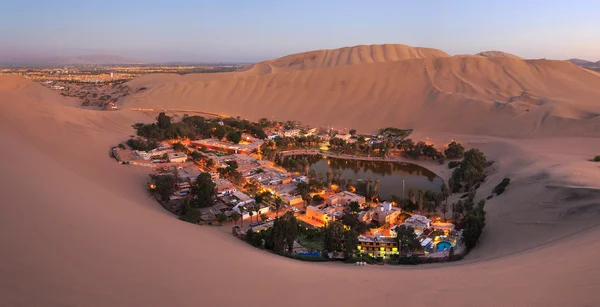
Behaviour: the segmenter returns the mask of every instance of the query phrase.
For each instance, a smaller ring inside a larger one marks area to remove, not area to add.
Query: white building
[[[405,222],[401,225],[404,225],[408,227],[413,227],[416,233],[421,233],[426,229],[430,227],[431,227],[431,220],[424,216],[416,214],[405,220]]]
[[[346,205],[349,203],[353,201],[357,201],[360,205],[364,205],[366,201],[366,197],[347,191],[343,191],[341,192],[333,195],[326,200],[327,205]]]
[[[241,215],[242,219],[245,219],[250,218],[250,211],[254,214],[251,216],[255,217],[258,215],[264,214],[268,213],[270,209],[269,206],[266,206],[261,204],[261,207],[257,212],[252,205],[245,205],[241,203],[233,207],[233,210],[237,212]],[[240,209],[243,208],[244,210]]]
[[[172,153],[168,153],[168,157],[169,161],[173,163],[177,163],[186,162],[187,160],[187,155],[186,155],[182,153],[174,152]]]

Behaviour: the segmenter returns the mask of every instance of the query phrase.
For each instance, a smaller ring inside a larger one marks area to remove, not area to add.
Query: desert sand
[[[243,243],[219,228],[186,224],[165,211],[144,190],[148,170],[116,164],[108,155],[109,147],[133,134],[131,123],[153,120],[150,114],[126,110],[107,112],[84,110],[48,89],[19,77],[0,76],[0,161],[2,206],[0,244],[0,306],[267,306],[285,304],[289,306],[439,305],[456,306],[595,306],[600,304],[599,250],[600,176],[598,165],[587,160],[600,152],[598,121],[589,115],[598,111],[600,77],[563,62],[448,56],[373,63],[364,63],[251,76],[214,76],[212,81],[174,81],[181,77],[160,76],[173,81],[156,80],[155,86],[131,97],[123,105],[173,105],[207,111],[232,110],[245,117],[256,117],[264,113],[282,120],[290,118],[318,124],[328,119],[360,129],[412,123],[422,126],[413,137],[443,143],[455,138],[468,147],[478,147],[495,162],[478,196],[486,196],[505,175],[513,180],[506,193],[487,202],[488,222],[479,246],[463,261],[442,265],[361,267],[330,263],[318,264],[301,262],[269,254]],[[531,94],[528,113],[520,114],[496,106],[492,99],[520,93],[524,89]],[[450,173],[438,168],[439,175],[446,178]]]
[[[487,135],[506,137],[591,136],[600,135],[600,111],[597,103],[600,99],[600,75],[577,66],[567,61],[529,60],[507,57],[487,57],[471,55],[449,56],[442,52],[394,53],[394,57],[387,58],[383,47],[370,46],[371,57],[366,59],[381,59],[378,63],[356,60],[357,64],[351,64],[348,56],[333,66],[326,60],[333,51],[316,51],[259,63],[245,71],[222,74],[206,74],[182,76],[148,76],[129,82],[132,88],[149,88],[123,101],[122,107],[188,110],[199,110],[257,119],[262,117],[299,120],[307,124],[371,130],[386,126],[401,126],[419,131]],[[264,70],[265,65],[273,68],[274,63],[288,63],[282,71]],[[360,46],[364,49],[341,49],[336,54],[345,54],[342,50],[363,50],[369,46]]]

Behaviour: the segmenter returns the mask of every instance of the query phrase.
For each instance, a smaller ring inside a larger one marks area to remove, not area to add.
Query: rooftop
[[[359,236],[358,238],[359,242],[363,243],[367,242],[382,243],[396,243],[396,239],[391,237],[377,236]]]

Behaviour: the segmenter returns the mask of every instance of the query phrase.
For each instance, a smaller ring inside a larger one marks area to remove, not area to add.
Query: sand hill
[[[413,137],[444,143],[455,137],[468,147],[481,148],[495,163],[479,193],[482,198],[506,175],[513,180],[506,193],[487,202],[488,222],[479,246],[463,261],[451,264],[410,267],[367,267],[299,262],[255,249],[231,236],[227,228],[194,226],[180,221],[161,208],[143,189],[148,170],[120,165],[109,158],[108,149],[132,133],[131,123],[151,120],[154,115],[131,111],[104,112],[78,109],[71,101],[42,86],[19,77],[0,76],[0,141],[6,146],[0,152],[1,233],[0,238],[0,306],[196,306],[200,303],[209,306],[262,306],[284,301],[291,306],[324,305],[363,306],[367,304],[421,306],[443,303],[448,306],[593,306],[600,305],[598,272],[600,175],[597,164],[586,160],[600,152],[593,112],[599,76],[566,62],[470,57],[419,58],[382,63],[347,65],[328,68],[232,77],[213,76],[203,81],[169,81],[141,92],[125,103],[218,110],[217,103],[243,116],[266,115],[317,122],[327,119],[364,128],[413,122],[422,126]],[[447,169],[432,162],[424,164],[445,179],[451,174]],[[543,135],[547,138],[512,140],[509,136]],[[595,138],[560,137],[556,135],[588,135]],[[463,134],[445,132],[453,126]],[[531,110],[521,115],[517,106]]]
[[[428,48],[414,47],[398,44],[387,44],[383,45],[362,45],[337,49],[319,50],[290,55],[280,58],[257,63],[245,69],[231,73],[207,74],[170,75],[166,74],[152,75],[146,75],[129,82],[130,86],[136,88],[156,86],[163,83],[178,82],[194,82],[214,80],[220,80],[239,77],[262,75],[283,72],[312,69],[317,69],[359,64],[378,63],[420,58],[437,57],[448,57],[448,54],[440,50]]]
[[[185,110],[197,110],[249,117],[256,119],[262,116],[296,120],[315,125],[331,125],[339,128],[352,127],[363,130],[370,130],[385,126],[413,128],[423,131],[443,131],[457,133],[518,137],[549,136],[596,136],[600,131],[600,104],[600,77],[592,72],[578,67],[566,61],[526,60],[502,57],[461,56],[416,58],[377,63],[364,63],[312,69],[307,68],[320,61],[315,60],[302,64],[308,53],[296,56],[297,62],[290,56],[272,62],[298,63],[285,68],[294,67],[301,70],[278,72],[265,72],[256,66],[244,72],[196,76],[161,76],[161,81],[145,82],[153,76],[143,79],[149,89],[123,101],[125,107]],[[139,86],[139,81],[133,81],[132,86]]]

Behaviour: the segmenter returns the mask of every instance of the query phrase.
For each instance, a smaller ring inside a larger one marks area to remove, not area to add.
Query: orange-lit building
[[[358,252],[369,255],[375,257],[379,257],[388,258],[394,254],[398,254],[398,246],[396,238],[387,237],[383,237],[359,236],[359,243],[357,247]]]

